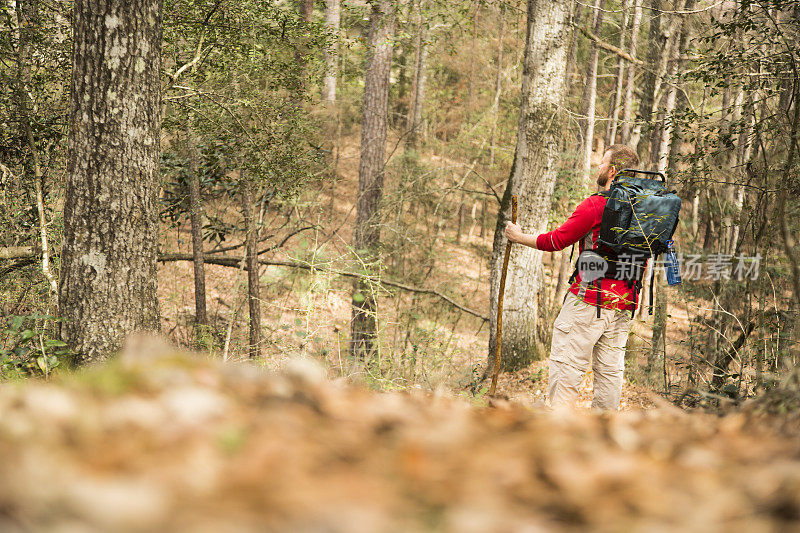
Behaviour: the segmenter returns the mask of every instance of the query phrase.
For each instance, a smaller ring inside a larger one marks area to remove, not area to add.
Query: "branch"
[[[12,246],[10,247],[6,247],[0,248],[0,260],[17,259],[26,259],[34,257],[35,254],[32,246]]]
[[[363,274],[337,270],[329,268],[288,261],[269,260],[259,259],[259,264],[270,266],[280,266],[308,270],[316,270],[333,273],[347,277],[371,280],[386,286],[398,288],[410,292],[434,295],[460,310],[486,321],[490,318],[470,308],[460,305],[448,296],[434,289],[422,288]],[[237,268],[241,265],[242,260],[234,257],[212,257],[206,256],[205,263]],[[194,260],[192,254],[171,253],[173,254],[159,254],[159,262],[188,261]]]
[[[582,27],[574,23],[573,26],[586,36],[597,44],[597,46],[615,54],[624,59],[637,65],[644,65],[644,62],[632,56],[623,50],[611,44],[602,41],[601,38],[595,35],[589,30]]]

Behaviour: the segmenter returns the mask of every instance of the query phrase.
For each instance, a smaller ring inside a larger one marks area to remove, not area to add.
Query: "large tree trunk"
[[[159,327],[157,284],[158,204],[160,135],[160,59],[162,32],[162,0],[77,0],[74,7],[73,30],[74,37],[67,181],[64,208],[64,232],[59,300],[63,339],[78,352],[82,362],[104,359],[120,348],[125,337],[136,331],[157,331]]]
[[[635,64],[631,63],[628,67],[628,72],[626,80],[625,96],[623,102],[623,111],[620,143],[626,145],[630,142],[632,129],[632,106],[634,94],[634,82],[636,74]],[[628,52],[631,57],[636,58],[636,52],[638,40],[638,36],[642,15],[642,0],[633,0],[633,16],[631,30],[631,40],[629,46]]]
[[[564,122],[561,113],[564,94],[569,33],[567,24],[570,10],[570,1],[528,0],[527,32],[517,145],[511,172],[502,201],[494,236],[491,279],[491,313],[489,370],[494,362],[491,355],[497,318],[496,314],[501,264],[506,242],[504,231],[506,221],[510,220],[511,194],[517,194],[519,201],[519,221],[528,233],[545,231],[551,205],[551,199],[560,160],[560,142]],[[543,350],[537,348],[538,294],[541,286],[542,268],[542,252],[526,247],[518,246],[513,248],[509,265],[503,320],[502,358],[505,368],[518,368],[541,356]]]
[[[414,81],[413,102],[408,122],[408,134],[407,143],[410,148],[416,148],[421,133],[424,127],[423,109],[427,79],[427,57],[428,51],[426,22],[424,12],[424,2],[420,0],[417,3],[417,18],[416,57]]]
[[[255,200],[256,196],[254,192],[256,188],[255,184],[246,179],[242,185],[242,204],[246,235],[246,267],[248,271],[248,295],[249,321],[249,357],[253,359],[260,357],[260,328],[261,324],[260,301],[260,281],[258,257],[258,230],[254,212]]]
[[[337,67],[339,46],[340,20],[341,15],[340,6],[340,0],[326,0],[325,23],[329,41],[325,49],[325,54],[326,70],[323,83],[323,101],[330,103],[334,103],[336,99],[336,85],[338,73]]]
[[[368,43],[368,57],[364,91],[360,162],[356,220],[354,229],[353,248],[365,263],[372,263],[376,257],[380,236],[380,227],[378,219],[378,208],[382,197],[384,172],[388,107],[389,80],[395,19],[394,6],[392,0],[383,0],[373,4],[370,16],[370,27]],[[351,338],[351,353],[354,358],[363,360],[371,353],[376,332],[376,303],[370,286],[357,279],[354,284]]]
[[[583,94],[582,121],[582,156],[581,177],[583,185],[588,185],[590,181],[591,157],[592,153],[596,116],[597,78],[598,58],[599,50],[596,42],[592,40],[586,76],[586,81]],[[595,35],[601,35],[604,0],[595,0],[593,20],[593,27]]]

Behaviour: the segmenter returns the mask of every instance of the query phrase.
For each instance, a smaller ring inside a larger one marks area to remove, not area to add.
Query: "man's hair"
[[[629,168],[635,168],[639,163],[639,158],[635,151],[627,145],[621,144],[614,144],[607,149],[611,152],[611,164],[616,168],[617,172]]]

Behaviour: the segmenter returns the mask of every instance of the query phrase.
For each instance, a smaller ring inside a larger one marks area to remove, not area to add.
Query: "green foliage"
[[[6,318],[4,327],[0,334],[0,377],[17,377],[41,375],[49,376],[52,371],[64,363],[70,364],[74,354],[64,342],[51,337],[51,333],[46,329],[46,325],[58,320],[53,317],[36,313],[28,316],[12,315]]]

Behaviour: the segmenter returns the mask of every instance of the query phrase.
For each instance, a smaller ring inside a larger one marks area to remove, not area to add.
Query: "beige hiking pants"
[[[594,387],[593,408],[615,410],[619,407],[623,378],[625,349],[630,329],[631,312],[601,308],[601,317],[597,318],[597,308],[568,292],[563,306],[554,323],[549,370],[549,396],[552,407],[574,406],[578,396],[578,388],[586,371],[591,367],[594,373]]]

